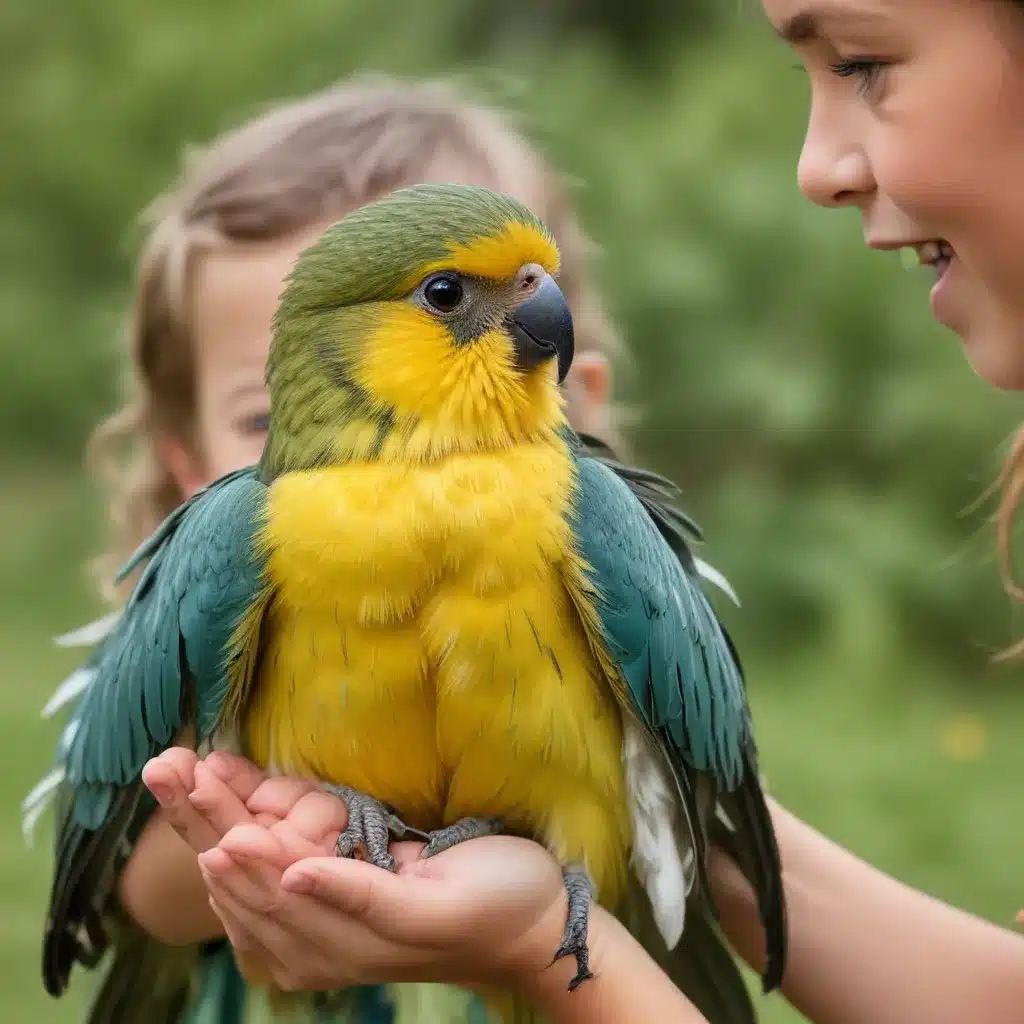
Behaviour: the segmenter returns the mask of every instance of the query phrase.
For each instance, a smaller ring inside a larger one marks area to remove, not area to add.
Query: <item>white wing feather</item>
[[[695,557],[694,561],[699,575],[720,589],[739,607],[740,602],[735,591],[725,576],[709,564]]]
[[[109,635],[113,631],[121,615],[119,611],[103,617],[62,635],[55,637],[53,641],[56,646],[63,647],[89,647],[94,646]]]
[[[674,949],[682,937],[685,920],[686,900],[695,881],[695,850],[680,847],[680,838],[688,833],[681,819],[684,812],[679,803],[678,792],[663,756],[653,745],[638,725],[627,721],[623,741],[623,756],[634,829],[633,867],[649,898],[655,922],[669,949]]]

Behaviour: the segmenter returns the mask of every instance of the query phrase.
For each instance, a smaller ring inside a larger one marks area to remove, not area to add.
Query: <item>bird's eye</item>
[[[436,310],[442,313],[450,313],[458,307],[463,298],[463,286],[456,277],[445,275],[433,278],[426,283],[423,294],[426,301]]]

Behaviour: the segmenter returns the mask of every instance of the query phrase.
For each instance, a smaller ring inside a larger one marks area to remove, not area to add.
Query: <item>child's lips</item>
[[[908,239],[888,239],[869,236],[868,243],[871,248],[886,251],[899,250],[904,267],[911,269],[918,266],[933,267],[937,275],[930,294],[930,303],[933,314],[939,322],[954,329],[953,321],[957,316],[955,297],[955,279],[958,275],[949,273],[956,259],[956,252],[945,239],[936,238],[919,241]]]
[[[931,289],[929,299],[933,315],[938,322],[955,331],[961,319],[962,313],[956,300],[956,279],[958,275],[950,273],[956,259],[954,251],[949,249],[948,253],[943,253],[935,263],[937,278]]]

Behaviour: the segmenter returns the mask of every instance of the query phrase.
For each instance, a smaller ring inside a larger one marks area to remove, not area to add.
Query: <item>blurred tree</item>
[[[806,106],[806,86],[757,19],[734,19],[725,31],[713,24],[716,5],[634,4],[618,14],[607,4],[528,2],[508,11],[467,0],[394,0],[386,5],[341,5],[325,0],[244,0],[160,2],[156,0],[18,0],[3,7],[0,124],[6,155],[0,167],[0,458],[77,461],[85,433],[116,402],[117,331],[130,291],[135,215],[175,174],[179,152],[278,98],[320,87],[354,70],[377,69],[412,75],[467,70],[468,78],[517,108],[552,159],[588,184],[576,194],[587,228],[603,247],[598,267],[609,303],[633,350],[632,366],[621,366],[620,390],[641,415],[635,438],[642,455],[678,479],[710,538],[710,555],[734,579],[752,613],[735,621],[741,641],[772,651],[814,649],[880,674],[901,658],[956,667],[972,680],[985,672],[985,654],[1014,636],[991,562],[989,537],[970,543],[979,521],[959,517],[995,474],[997,447],[1021,413],[1020,402],[975,384],[955,341],[929,321],[922,280],[863,248],[855,218],[814,210],[797,193],[793,175]],[[614,53],[629,48],[614,20],[628,12],[639,26],[655,24],[666,48],[656,83],[623,64]],[[532,45],[513,45],[516,18],[534,30]]]
[[[653,71],[687,37],[698,39],[723,15],[722,5],[712,0],[637,0],[629,4],[616,0],[522,0],[515,4],[496,4],[487,0],[460,0],[460,14],[452,21],[465,52],[500,53],[530,47],[554,50],[566,43],[592,38],[620,57],[636,71]]]

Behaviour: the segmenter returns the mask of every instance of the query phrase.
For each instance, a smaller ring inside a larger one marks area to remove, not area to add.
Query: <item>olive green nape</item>
[[[418,185],[395,191],[382,199],[355,210],[330,227],[314,244],[303,251],[289,278],[275,316],[275,333],[287,328],[290,318],[303,311],[400,298],[419,269],[448,256],[447,243],[466,244],[478,238],[496,235],[511,222],[526,223],[550,238],[550,232],[537,216],[517,200],[484,187],[447,183]]]

